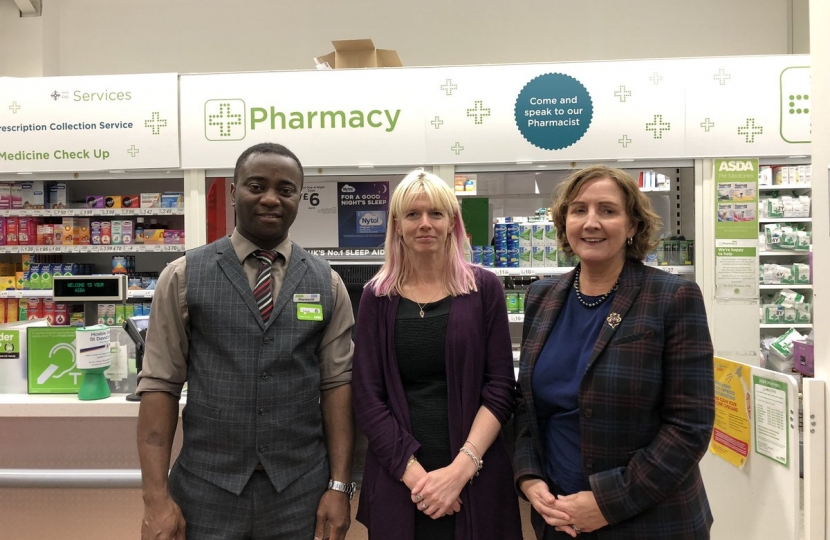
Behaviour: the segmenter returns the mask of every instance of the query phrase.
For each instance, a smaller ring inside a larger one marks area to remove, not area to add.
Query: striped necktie
[[[277,253],[267,250],[257,250],[252,253],[260,262],[260,267],[257,274],[253,292],[254,297],[262,317],[264,321],[268,321],[273,309],[271,278],[271,272],[273,264],[277,257]]]

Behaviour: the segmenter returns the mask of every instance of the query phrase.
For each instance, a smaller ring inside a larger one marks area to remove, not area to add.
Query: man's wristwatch
[[[344,493],[348,496],[349,500],[352,500],[356,489],[356,482],[345,483],[330,479],[328,485],[328,489],[338,491]]]

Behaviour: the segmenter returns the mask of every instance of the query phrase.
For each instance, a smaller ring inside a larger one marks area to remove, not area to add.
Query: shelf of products
[[[156,177],[135,173],[113,180],[93,176],[57,179],[55,175],[43,175],[44,180],[0,181],[0,268],[0,323],[11,323],[21,319],[46,318],[50,324],[61,326],[91,323],[95,315],[79,303],[57,303],[52,300],[51,275],[127,274],[130,289],[126,295],[130,303],[117,305],[124,317],[148,313],[156,278],[165,265],[185,252],[184,185],[182,176]]]
[[[797,371],[810,376],[812,371],[803,369],[805,362],[796,362],[796,348],[805,346],[804,340],[812,333],[812,281],[811,244],[812,229],[811,206],[811,165],[762,167],[759,173],[759,204],[758,208],[760,275],[759,328],[762,354],[766,367],[789,373]]]
[[[501,277],[510,276],[539,276],[564,274],[572,271],[575,267],[530,267],[508,268],[503,268],[481,267],[492,272]],[[695,267],[691,265],[683,266],[670,266],[648,265],[660,269],[669,273],[681,275],[693,275],[695,271]]]
[[[121,216],[133,217],[146,216],[165,216],[184,215],[184,208],[138,208],[130,209],[126,208],[114,209],[90,209],[70,208],[68,209],[0,209],[0,217],[98,217]]]
[[[811,223],[812,218],[806,217],[783,217],[779,218],[760,218],[758,223]]]
[[[785,289],[798,290],[812,290],[812,285],[799,285],[777,284],[762,284],[758,287],[762,290],[778,290]]]
[[[136,244],[121,245],[113,245],[13,245],[0,246],[0,254],[56,254],[79,253],[149,253],[172,252],[184,252],[186,247],[182,244],[134,245]]]
[[[811,323],[797,324],[763,324],[763,323],[759,325],[763,329],[788,329],[792,328],[801,329],[812,329],[813,325]]]
[[[7,298],[52,298],[52,290],[4,290],[0,292],[0,299]],[[127,299],[152,299],[154,294],[154,290],[127,290]]]
[[[779,251],[764,250],[762,246],[762,250],[759,251],[759,256],[764,257],[771,257],[780,256],[795,257],[799,256],[803,257],[807,257],[810,255],[810,251],[777,250]]]

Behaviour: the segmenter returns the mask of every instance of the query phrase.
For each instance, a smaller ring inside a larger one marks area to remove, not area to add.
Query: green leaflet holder
[[[104,324],[80,328],[76,329],[76,366],[83,373],[78,395],[79,400],[95,400],[107,398],[112,394],[104,374],[111,364],[110,339],[110,328]]]

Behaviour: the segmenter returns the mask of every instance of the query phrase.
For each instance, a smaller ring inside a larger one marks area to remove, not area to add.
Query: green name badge
[[[317,304],[297,303],[297,316],[298,320],[315,321],[323,321],[323,309],[321,304]]]

